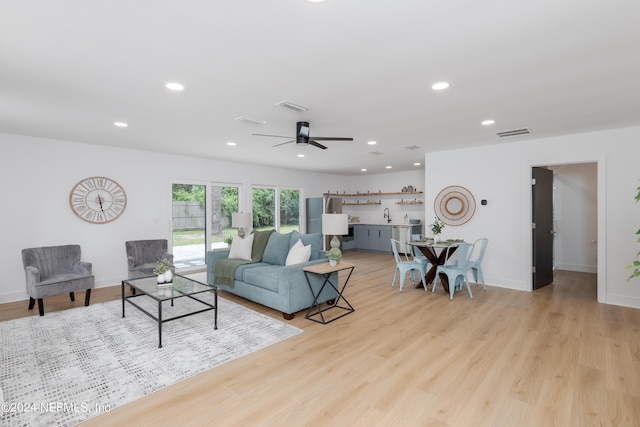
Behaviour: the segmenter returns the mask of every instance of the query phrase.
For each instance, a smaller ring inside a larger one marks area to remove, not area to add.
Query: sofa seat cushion
[[[245,271],[250,269],[257,268],[265,266],[269,266],[271,265],[266,263],[260,262],[256,263],[253,263],[245,264],[238,266],[235,272],[234,279],[240,281],[245,281],[244,278]]]
[[[283,270],[283,267],[279,265],[264,265],[262,266],[245,269],[243,273],[243,281],[248,284],[273,291],[278,293],[279,287],[279,277]]]

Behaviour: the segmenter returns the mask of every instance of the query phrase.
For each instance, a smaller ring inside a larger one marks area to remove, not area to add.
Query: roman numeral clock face
[[[91,177],[78,182],[73,188],[70,194],[69,199],[71,208],[77,216],[86,221],[92,223],[107,223],[116,219],[123,213],[126,206],[126,194],[122,188],[118,183],[111,179],[103,177]]]

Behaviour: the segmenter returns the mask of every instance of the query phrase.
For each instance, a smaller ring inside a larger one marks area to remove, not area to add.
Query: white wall
[[[458,185],[468,188],[477,200],[488,199],[487,207],[479,205],[475,215],[467,224],[457,227],[455,233],[471,241],[480,237],[489,237],[489,242],[484,265],[485,280],[491,285],[531,291],[531,166],[597,162],[598,209],[598,301],[640,308],[640,281],[626,282],[629,271],[624,268],[635,256],[639,249],[635,234],[640,222],[640,206],[633,202],[638,182],[637,160],[640,156],[640,126],[614,130],[508,143],[499,143],[489,146],[441,152],[427,153],[425,157],[425,207],[427,219],[434,215],[432,204],[437,194],[443,187]]]
[[[554,172],[556,188],[555,212],[556,230],[554,253],[555,263],[557,269],[581,272],[597,273],[597,166],[594,162],[593,163],[577,164],[560,165],[552,168]]]
[[[171,180],[187,181],[240,183],[248,193],[252,184],[290,186],[294,185],[303,190],[302,197],[318,197],[329,188],[338,188],[344,177],[334,175],[311,173],[252,165],[177,156],[45,139],[0,134],[0,145],[3,153],[0,174],[5,195],[2,213],[3,234],[0,255],[2,262],[3,279],[0,283],[0,303],[26,299],[24,271],[21,256],[22,248],[76,243],[81,245],[83,260],[92,262],[97,287],[117,285],[127,274],[124,242],[128,240],[159,238],[170,239],[171,199]],[[105,224],[90,224],[75,216],[69,206],[69,192],[78,181],[89,176],[105,176],[115,180],[125,188],[128,200],[124,214],[115,221]],[[245,204],[241,209],[250,210],[245,196]]]

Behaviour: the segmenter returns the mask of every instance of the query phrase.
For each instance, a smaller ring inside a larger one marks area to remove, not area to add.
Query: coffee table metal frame
[[[205,284],[181,275],[174,275],[171,287],[159,287],[157,283],[157,277],[155,276],[133,279],[127,279],[122,281],[122,317],[125,318],[125,302],[127,302],[156,321],[158,325],[159,348],[162,348],[162,324],[174,320],[200,313],[213,310],[214,312],[214,329],[217,330],[218,299],[216,286]],[[203,309],[164,319],[162,315],[162,302],[171,301],[171,306],[175,305],[173,300],[186,297],[199,302],[207,307]],[[158,311],[157,316],[151,313],[132,300],[143,295],[145,295],[156,301],[158,305]],[[214,305],[195,297],[195,295],[213,290],[214,296]],[[132,287],[132,295],[127,296],[125,292],[126,285]]]

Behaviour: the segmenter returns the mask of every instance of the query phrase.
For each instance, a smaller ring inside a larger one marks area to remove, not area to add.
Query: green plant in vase
[[[173,273],[171,269],[172,267],[168,260],[164,259],[159,259],[157,264],[153,271],[157,276],[158,283],[170,282],[172,281]]]
[[[637,252],[635,260],[631,264],[624,267],[628,269],[633,269],[632,273],[627,279],[627,282],[634,278],[640,276],[640,252]],[[637,192],[635,197],[635,201],[637,204],[640,200],[640,187],[637,187]],[[640,235],[640,229],[634,234]],[[637,241],[640,242],[640,236]]]
[[[434,235],[434,242],[438,241],[440,235],[445,227],[445,224],[437,217],[435,217],[435,219],[434,223],[430,224],[429,226]]]

